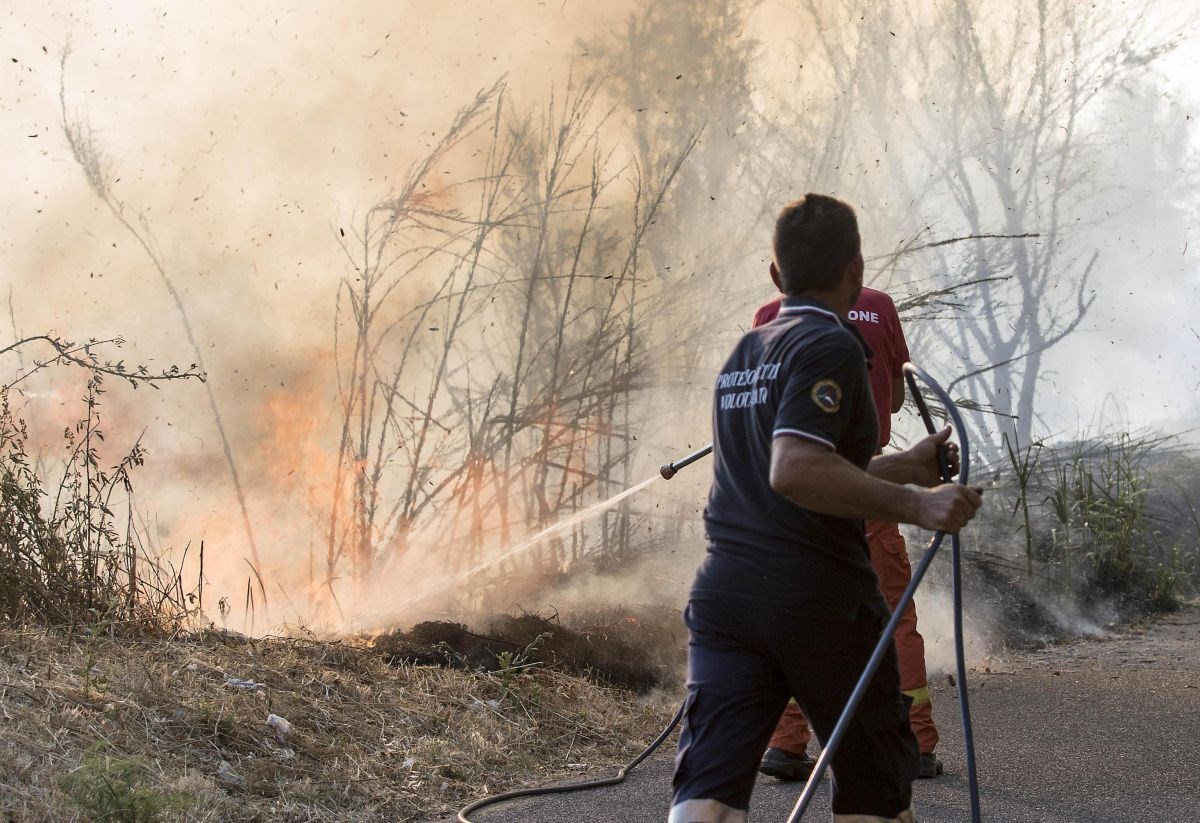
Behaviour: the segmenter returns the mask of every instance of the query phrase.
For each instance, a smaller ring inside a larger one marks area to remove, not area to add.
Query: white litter
[[[268,714],[266,722],[274,731],[277,739],[282,742],[293,730],[292,724],[284,718],[275,714]]]

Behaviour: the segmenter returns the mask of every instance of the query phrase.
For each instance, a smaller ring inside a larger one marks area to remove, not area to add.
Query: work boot
[[[943,774],[944,770],[943,764],[933,752],[924,752],[920,754],[920,767],[917,777],[921,779],[928,779],[937,777]]]
[[[805,753],[797,755],[778,748],[768,748],[764,754],[759,767],[759,773],[776,778],[782,781],[796,781],[807,780],[811,774],[816,761]]]

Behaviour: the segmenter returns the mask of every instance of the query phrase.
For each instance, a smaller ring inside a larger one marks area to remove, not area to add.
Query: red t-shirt
[[[881,447],[889,443],[893,379],[902,376],[902,366],[910,357],[894,302],[888,295],[880,291],[864,287],[858,301],[848,314],[873,351],[869,375],[877,413]],[[756,310],[752,326],[758,327],[774,320],[778,314],[783,298],[777,298]]]

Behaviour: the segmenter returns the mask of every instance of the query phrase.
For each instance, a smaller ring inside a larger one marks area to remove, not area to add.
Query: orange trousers
[[[910,712],[910,723],[922,753],[934,752],[939,737],[933,718],[926,670],[923,639],[918,631],[915,605],[910,601],[899,623],[894,638],[899,662],[901,690],[913,700]],[[881,591],[890,608],[894,609],[912,577],[905,542],[897,524],[878,521],[867,521],[866,528],[872,565],[879,579]],[[811,737],[807,719],[795,702],[789,702],[768,745],[796,755],[803,754]]]

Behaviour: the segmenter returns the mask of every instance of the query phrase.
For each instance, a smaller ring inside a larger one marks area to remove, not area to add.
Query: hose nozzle
[[[711,453],[713,449],[713,445],[711,443],[698,450],[678,460],[660,466],[660,474],[664,480],[669,480],[675,476],[679,470],[702,458]]]

